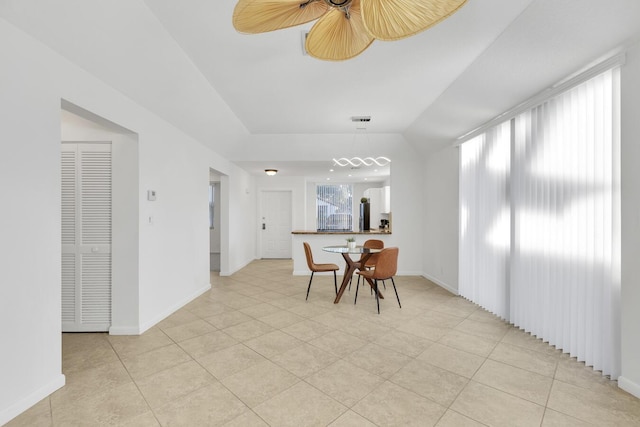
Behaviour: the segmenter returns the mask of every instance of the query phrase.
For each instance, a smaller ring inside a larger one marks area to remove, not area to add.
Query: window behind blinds
[[[353,199],[353,187],[349,184],[331,184],[329,185],[317,185],[316,190],[316,207],[317,229],[320,230],[345,231],[353,231],[353,217],[352,213]]]
[[[619,68],[614,68],[594,77],[523,112],[511,120],[486,131],[461,145],[460,184],[460,255],[459,288],[460,294],[544,341],[614,378],[620,374],[619,305],[620,295]]]

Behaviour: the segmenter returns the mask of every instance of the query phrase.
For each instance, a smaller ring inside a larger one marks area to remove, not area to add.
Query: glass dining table
[[[342,245],[343,246],[338,245],[336,246],[328,246],[322,247],[323,251],[341,254],[346,262],[345,271],[341,285],[334,301],[337,304],[340,300],[352,277],[359,268],[361,266],[365,265],[368,258],[374,253],[378,253],[383,249],[376,249],[359,246],[352,248]],[[359,255],[360,259],[353,260],[350,255],[352,254]],[[369,279],[365,278],[373,290],[374,287],[373,282]],[[382,294],[378,289],[378,294],[379,298],[384,299]]]

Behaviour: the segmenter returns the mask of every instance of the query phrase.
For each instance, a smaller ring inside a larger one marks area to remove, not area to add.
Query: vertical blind
[[[510,244],[509,233],[510,215],[509,208],[508,183],[510,167],[510,122],[505,122],[465,143],[461,151],[460,194],[461,225],[460,238],[460,271],[459,288],[460,294],[475,302],[503,319],[507,319],[509,305],[507,299]]]
[[[316,187],[316,217],[318,230],[329,230],[352,231],[353,227],[353,187],[349,184],[328,184],[324,185],[318,184]]]
[[[461,218],[460,229],[460,294],[526,331],[612,377],[619,375],[620,219],[619,182],[619,69],[611,69],[479,136],[461,146],[460,193]]]

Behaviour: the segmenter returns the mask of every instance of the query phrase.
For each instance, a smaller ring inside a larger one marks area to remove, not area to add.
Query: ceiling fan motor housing
[[[339,8],[345,7],[349,5],[352,1],[353,0],[324,0],[325,2],[331,6]]]

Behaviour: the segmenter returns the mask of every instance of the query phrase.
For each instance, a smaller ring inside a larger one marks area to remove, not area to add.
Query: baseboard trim
[[[422,276],[423,277],[433,282],[439,286],[450,292],[455,295],[459,295],[458,289],[455,288],[430,275],[423,273]]]
[[[65,375],[60,374],[52,381],[5,409],[0,410],[0,425],[4,425],[37,403],[65,385],[66,380]]]
[[[623,390],[633,395],[638,398],[640,398],[640,384],[634,382],[623,376],[618,377],[618,387]]]
[[[398,271],[396,275],[398,277],[402,278],[402,276],[422,276],[422,273],[418,271]]]
[[[140,326],[138,334],[142,334],[149,329],[190,302],[211,289],[211,284],[209,283],[188,296],[180,300],[176,303],[172,305],[149,321],[142,323]]]
[[[220,271],[220,276],[230,276],[237,272],[248,265],[255,260],[257,260],[257,258],[255,258],[247,261],[242,265],[232,270],[226,271]]]
[[[138,327],[134,326],[123,326],[113,327],[113,326],[109,328],[109,334],[112,335],[138,335],[140,334],[140,330]]]

